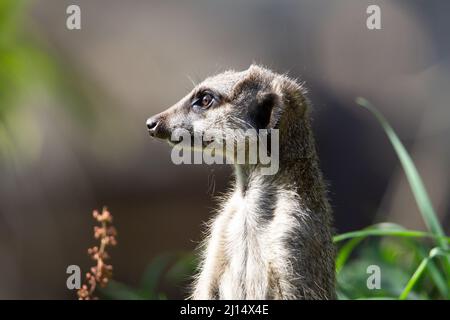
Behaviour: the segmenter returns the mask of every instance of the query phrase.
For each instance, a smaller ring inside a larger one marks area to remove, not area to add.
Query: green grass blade
[[[368,227],[362,230],[341,234],[334,237],[333,240],[336,243],[351,239],[341,247],[336,258],[336,273],[340,272],[354,250],[366,237],[373,236],[390,236],[412,238],[438,238],[434,234],[418,231],[406,230],[403,226],[392,223],[380,223]],[[433,261],[429,261],[427,265],[430,276],[439,291],[444,297],[448,297],[448,288],[445,280]],[[450,242],[450,237],[442,237],[445,241]],[[425,252],[422,252],[423,256],[429,255]]]
[[[372,236],[393,236],[400,237],[423,238],[437,238],[434,234],[412,230],[408,230],[398,224],[388,223],[380,223],[368,227],[362,230],[344,233],[333,237],[333,242],[337,243],[345,240],[352,239],[344,245],[339,251],[336,260],[336,272],[340,271],[356,246],[367,237]],[[450,237],[443,237],[445,241],[450,242]]]
[[[338,253],[336,260],[336,273],[339,273],[342,268],[343,267],[353,251],[359,244],[362,241],[367,237],[371,235],[370,232],[375,229],[396,230],[406,230],[401,226],[396,224],[390,223],[380,223],[368,227],[360,231],[346,233],[333,237],[333,242],[337,243],[344,240],[352,239],[342,246]]]
[[[339,273],[342,269],[345,264],[353,251],[359,243],[363,240],[364,240],[364,237],[356,237],[358,238],[354,238],[349,241],[340,249],[336,258],[335,267],[336,273]]]
[[[429,260],[427,264],[427,270],[431,279],[432,279],[436,286],[436,287],[442,296],[443,297],[449,297],[449,287],[444,276],[445,276],[435,263],[435,261]],[[416,250],[422,257],[426,257],[429,253],[428,254],[428,250],[426,250],[420,246],[417,246]]]
[[[450,237],[443,237],[435,236],[434,234],[420,231],[412,230],[404,230],[398,229],[400,230],[380,229],[369,229],[367,230],[362,230],[345,233],[334,237],[333,240],[335,243],[343,241],[348,239],[365,237],[372,236],[388,236],[403,237],[422,238],[444,239],[448,244],[450,241]]]
[[[428,264],[431,260],[437,256],[446,256],[445,252],[439,248],[435,248],[430,251],[430,252],[429,256],[422,260],[418,267],[410,279],[405,287],[405,288],[399,297],[400,300],[405,300],[408,296],[411,291],[418,281],[425,270]]]
[[[431,232],[441,237],[445,236],[444,232],[438,220],[435,212],[421,178],[410,156],[393,129],[389,124],[382,114],[365,99],[361,97],[357,97],[356,103],[368,109],[377,119],[383,128],[399,158],[413,193],[421,214],[426,225]],[[448,247],[447,241],[443,239],[438,239],[438,242],[442,248],[447,249]]]
[[[410,156],[391,126],[389,124],[382,114],[365,99],[361,97],[357,97],[356,103],[369,110],[377,119],[382,126],[390,141],[402,165],[422,217],[428,229],[437,236],[439,237],[436,242],[445,250],[449,248],[447,241],[443,238],[445,234],[440,224],[429,197],[421,178]],[[444,274],[449,280],[450,278],[450,258],[448,255],[445,259]],[[435,270],[430,273],[435,281],[437,281],[434,262],[429,262],[430,270]],[[448,281],[447,288],[450,283],[450,280]]]
[[[404,290],[399,297],[400,300],[405,300],[410,292],[421,276],[425,269],[430,259],[428,256],[427,258],[423,259],[409,281],[408,282]]]
[[[401,226],[396,224],[390,223],[380,223],[368,227],[360,231],[346,233],[333,237],[333,242],[336,243],[347,239],[351,239],[339,250],[336,260],[336,271],[338,274],[343,267],[353,251],[360,242],[370,235],[369,233],[373,230],[377,229],[394,230],[406,230]]]
[[[396,298],[392,297],[365,297],[363,298],[359,298],[355,300],[397,300]]]

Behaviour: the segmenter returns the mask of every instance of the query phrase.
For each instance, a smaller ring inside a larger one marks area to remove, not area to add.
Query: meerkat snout
[[[170,138],[171,131],[169,130],[165,121],[164,113],[160,113],[147,119],[146,124],[149,135],[152,137],[164,140],[166,140]]]
[[[150,134],[153,135],[157,126],[159,121],[153,117],[152,117],[148,119],[147,118],[146,125]]]

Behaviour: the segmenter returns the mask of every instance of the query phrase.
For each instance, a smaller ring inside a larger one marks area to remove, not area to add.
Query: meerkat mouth
[[[194,139],[193,138],[190,142],[190,144],[185,141],[177,141],[171,140],[170,138],[166,140],[167,142],[171,147],[180,146],[184,145],[184,146],[188,145],[193,149],[200,146],[204,149],[211,145],[215,140],[214,139],[208,140],[202,140],[201,143],[196,143]]]
[[[211,145],[211,144],[217,140],[213,137],[200,133],[192,133],[185,131],[186,134],[181,136],[182,138],[176,135],[172,134],[166,138],[159,139],[164,140],[172,147],[177,146],[183,146],[187,147],[196,148],[202,147],[203,149]]]

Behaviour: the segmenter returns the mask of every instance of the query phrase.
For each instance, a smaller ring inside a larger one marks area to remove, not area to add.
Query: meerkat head
[[[234,130],[263,129],[278,129],[281,125],[283,114],[290,113],[289,109],[300,109],[304,108],[302,89],[296,82],[283,75],[277,74],[265,68],[253,64],[247,70],[239,72],[233,71],[228,71],[206,79],[194,88],[191,92],[170,108],[148,119],[147,126],[150,136],[176,144],[172,139],[172,133],[178,129],[183,129],[194,135],[200,135],[206,131],[223,132]],[[294,101],[298,101],[297,106],[293,106]],[[297,110],[297,112],[303,112],[303,110]]]

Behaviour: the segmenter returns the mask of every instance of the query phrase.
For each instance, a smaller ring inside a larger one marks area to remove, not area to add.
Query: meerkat
[[[235,164],[233,189],[224,199],[217,213],[208,225],[207,236],[201,247],[201,262],[192,286],[191,299],[335,299],[335,250],[332,240],[332,215],[319,163],[310,122],[309,105],[303,85],[285,75],[278,74],[258,65],[251,65],[246,71],[228,71],[206,79],[194,88],[190,93],[169,109],[147,120],[148,131],[152,137],[171,141],[171,134],[176,129],[182,128],[194,134],[209,129],[224,131],[228,129],[245,129],[250,128],[279,130],[279,169],[275,175],[262,175],[258,169],[259,165]]]

